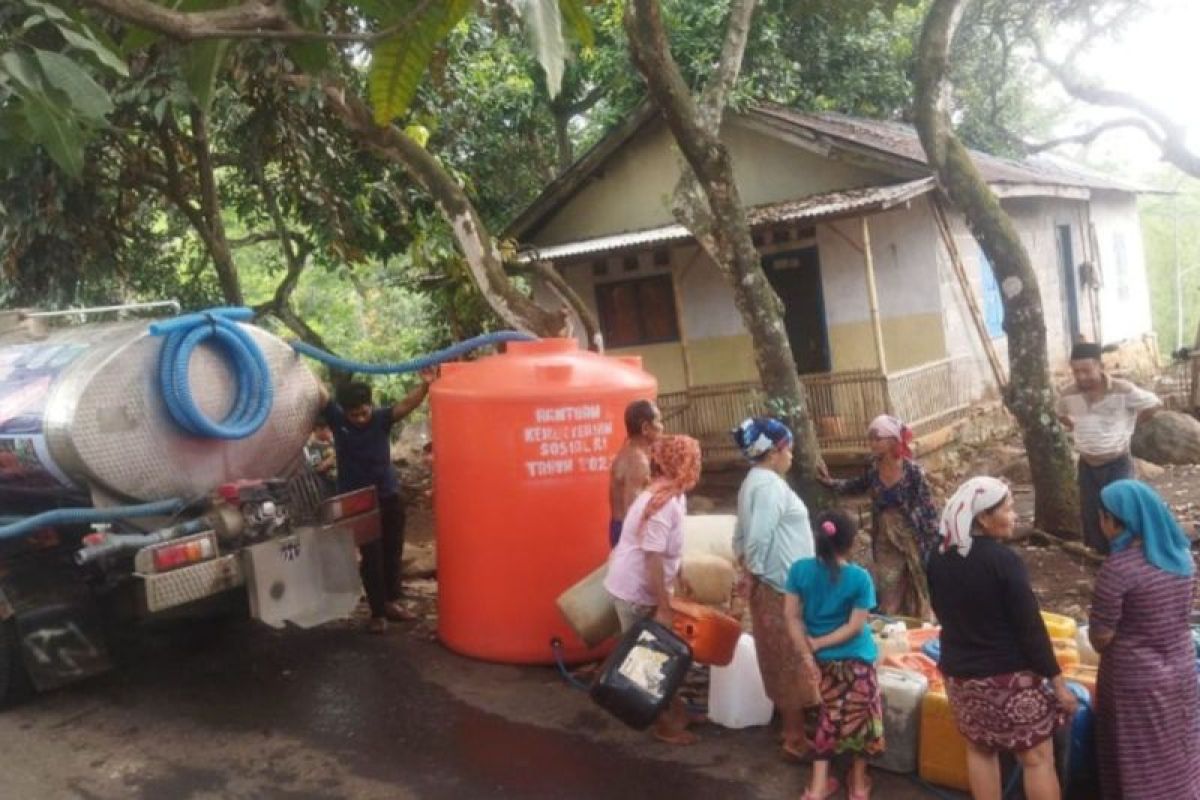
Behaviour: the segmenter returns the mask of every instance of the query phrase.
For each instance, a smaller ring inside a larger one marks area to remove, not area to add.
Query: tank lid
[[[519,341],[508,343],[507,352],[516,355],[527,355],[550,354],[576,352],[579,348],[577,339],[572,338],[544,338],[530,341]]]

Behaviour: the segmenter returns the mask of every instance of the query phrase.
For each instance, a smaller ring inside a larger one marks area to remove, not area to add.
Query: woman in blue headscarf
[[[1101,491],[1100,528],[1111,544],[1111,553],[1097,576],[1090,614],[1089,638],[1101,656],[1096,702],[1101,786],[1104,798],[1131,800],[1200,800],[1200,685],[1197,681],[1196,656],[1189,625],[1194,599],[1194,563],[1189,543],[1163,500],[1146,483],[1121,479]]]
[[[784,610],[789,570],[797,560],[814,557],[815,551],[808,510],[784,478],[792,463],[793,434],[782,422],[768,417],[746,419],[732,434],[737,446],[752,465],[739,491],[733,549],[743,571],[742,592],[748,596],[759,668],[766,693],[779,711],[783,728],[783,750],[790,757],[801,758],[809,746],[804,727],[804,709],[820,705],[819,674],[812,652],[797,653],[788,631]]]

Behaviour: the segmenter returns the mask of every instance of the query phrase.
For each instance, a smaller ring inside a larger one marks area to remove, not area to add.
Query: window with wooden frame
[[[679,332],[672,277],[668,274],[651,277],[596,284],[595,289],[600,325],[607,347],[616,348],[679,341]]]

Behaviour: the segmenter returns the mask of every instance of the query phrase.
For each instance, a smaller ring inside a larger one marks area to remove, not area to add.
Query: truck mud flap
[[[17,618],[17,630],[22,661],[35,688],[42,691],[56,688],[108,670],[112,667],[98,615],[88,607],[74,604],[59,604],[39,608],[19,614]]]
[[[242,554],[252,617],[278,629],[289,623],[306,629],[351,615],[362,592],[356,561],[354,539],[351,531],[335,527],[309,527],[287,536],[246,548]]]

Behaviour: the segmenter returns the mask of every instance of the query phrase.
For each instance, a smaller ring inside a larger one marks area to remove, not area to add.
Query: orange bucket
[[[935,661],[922,653],[910,653],[888,655],[884,660],[884,665],[923,675],[929,682],[930,691],[941,691],[944,684],[942,676]]]
[[[696,603],[672,597],[671,606],[673,613],[672,626],[675,632],[688,643],[692,650],[693,658],[696,663],[714,666],[727,666],[732,662],[736,647],[741,634],[741,625],[736,619],[715,609]]]
[[[1064,677],[1066,680],[1078,683],[1086,688],[1090,694],[1094,705],[1096,696],[1096,686],[1098,671],[1098,667],[1089,665],[1076,664],[1068,668],[1064,668]]]

